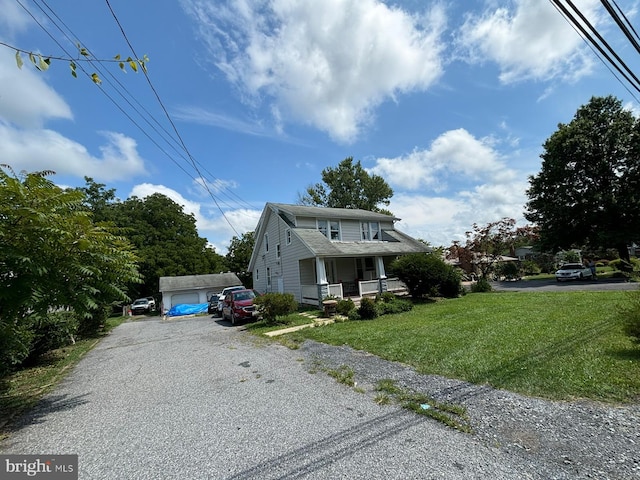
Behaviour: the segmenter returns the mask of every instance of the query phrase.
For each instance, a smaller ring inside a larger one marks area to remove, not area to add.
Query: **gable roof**
[[[167,291],[211,288],[223,290],[222,289],[229,286],[242,285],[241,281],[235,273],[227,272],[228,273],[198,275],[174,276],[159,277],[159,288],[160,292]]]

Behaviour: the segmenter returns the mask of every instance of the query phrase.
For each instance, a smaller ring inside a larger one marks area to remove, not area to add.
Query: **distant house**
[[[239,285],[243,284],[235,273],[222,273],[220,274],[192,275],[184,276],[160,277],[159,282],[159,289],[162,295],[163,310],[170,310],[172,306],[183,304],[198,304],[207,303],[212,294],[221,292],[225,287]]]
[[[293,294],[298,302],[317,305],[327,296],[346,297],[358,297],[383,291],[393,291],[405,287],[398,280],[387,278],[388,267],[400,255],[432,251],[427,245],[395,229],[394,224],[399,219],[389,215],[357,209],[327,208],[273,203],[267,202],[255,231],[255,244],[248,270],[253,273],[253,287],[262,292],[284,292]]]

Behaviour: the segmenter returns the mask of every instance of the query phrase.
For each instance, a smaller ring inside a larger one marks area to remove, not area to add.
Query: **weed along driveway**
[[[549,447],[517,417],[491,418],[475,422],[478,412],[468,412],[481,431],[468,434],[430,418],[382,401],[369,382],[372,374],[405,381],[411,376],[418,384],[427,380],[401,365],[384,362],[366,353],[307,342],[299,351],[261,340],[240,328],[207,316],[167,321],[157,318],[122,324],[106,337],[32,413],[25,417],[1,446],[1,454],[78,454],[80,479],[286,479],[290,478],[399,479],[459,479],[463,478],[522,479],[581,478],[634,478],[633,449],[605,455],[619,463],[621,454],[631,463],[618,470],[600,466],[597,445],[581,454],[592,457],[594,465],[581,465],[581,456],[561,457],[563,437],[547,456],[529,453]],[[638,410],[622,410],[608,417],[591,417],[609,436],[618,435],[625,444],[634,439],[640,445],[637,422],[622,432],[620,422],[630,415],[637,421]],[[512,409],[512,395],[501,391],[492,397],[485,388],[458,383],[445,385],[442,378],[440,388],[456,394],[457,400],[485,398],[493,405],[494,415],[507,395]],[[505,443],[501,433],[509,422],[520,432]],[[352,363],[355,384],[336,374]],[[539,408],[533,405],[528,412],[534,418]]]

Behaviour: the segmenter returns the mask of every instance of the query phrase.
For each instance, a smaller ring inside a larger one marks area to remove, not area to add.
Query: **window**
[[[279,242],[277,245],[276,243],[276,258],[279,259],[280,259],[281,255],[281,250]]]
[[[333,240],[340,240],[340,225],[338,221],[331,221],[329,222],[330,228],[330,239]]]
[[[327,220],[317,220],[318,232],[319,230],[326,238],[327,234]]]
[[[286,241],[286,245],[290,245],[291,243],[291,230],[289,229],[287,229],[285,233]]]
[[[259,281],[259,269],[256,269],[255,276],[257,281],[258,279]]]
[[[319,219],[317,221],[318,229],[323,235],[331,240],[340,240],[340,222],[337,220],[333,220]]]
[[[370,222],[369,224],[371,235],[371,240],[379,240],[380,238],[379,223],[377,222]]]
[[[264,239],[265,251],[267,254],[269,251],[269,240],[268,233],[264,235]]]
[[[380,240],[380,229],[379,222],[361,222],[361,227],[362,237],[361,235],[362,240]]]
[[[271,271],[270,267],[267,267],[266,271],[267,279],[267,287],[270,288],[271,286]]]

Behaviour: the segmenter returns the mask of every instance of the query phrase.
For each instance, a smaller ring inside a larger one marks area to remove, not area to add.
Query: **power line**
[[[203,186],[207,191],[213,200],[225,220],[236,234],[238,237],[239,234],[226,215],[220,206],[217,200],[211,191],[199,168],[197,163],[191,154],[171,117],[145,69],[142,69],[143,73],[151,90],[155,96],[183,149],[187,154],[194,169],[203,182]],[[136,52],[113,9],[109,1],[110,0],[105,0],[108,7],[126,42],[135,58],[139,58]]]
[[[636,101],[640,102],[635,93],[630,90],[629,86],[640,93],[640,80],[624,61],[590,22],[586,17],[574,4],[571,0],[565,0],[568,5],[578,18],[564,5],[561,0],[550,0],[553,5],[567,21],[581,36],[594,53],[614,76]],[[611,68],[612,67],[627,81],[626,85]],[[607,0],[601,0],[604,4]]]
[[[176,161],[174,157],[165,149],[107,92],[99,85],[101,91],[120,111],[130,121],[168,158],[190,178],[204,188],[215,202],[217,207],[236,235],[240,236],[220,206],[222,204],[229,208],[233,208],[227,202],[215,197],[206,179],[198,167],[198,164],[219,186],[219,192],[227,195],[229,199],[237,203],[244,203],[248,209],[254,209],[251,205],[228,188],[223,181],[218,179],[198,163],[188,150],[169,114],[146,72],[142,69],[148,82],[168,119],[179,140],[176,140],[118,79],[108,69],[102,70],[101,67],[104,60],[97,60],[89,50],[85,49],[90,54],[84,60],[100,73],[104,80],[154,132],[183,160],[198,173],[197,178],[192,175]],[[71,36],[78,38],[69,27],[44,0],[40,0],[48,11],[34,0],[37,7],[71,44],[78,43]],[[29,11],[27,7],[17,0],[19,4],[34,21],[68,57],[72,58],[71,54],[39,20]],[[135,53],[121,25],[117,22],[131,50]],[[80,65],[80,71],[89,77],[92,75]],[[179,149],[184,150],[186,157]]]

